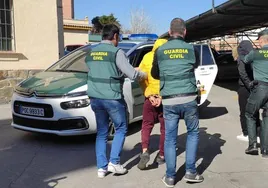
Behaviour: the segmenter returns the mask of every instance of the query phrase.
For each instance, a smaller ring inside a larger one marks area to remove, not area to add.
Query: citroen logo
[[[30,94],[34,97],[38,96],[37,95],[36,91],[34,91]]]

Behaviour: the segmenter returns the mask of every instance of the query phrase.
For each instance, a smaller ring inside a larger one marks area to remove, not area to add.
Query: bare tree
[[[151,33],[153,31],[153,27],[150,21],[150,20],[149,16],[147,16],[143,8],[139,8],[141,9],[132,10],[131,12],[130,19],[130,27],[129,31],[132,33]]]
[[[123,25],[122,24],[120,29],[122,33],[123,34],[130,34],[132,32],[130,30]]]

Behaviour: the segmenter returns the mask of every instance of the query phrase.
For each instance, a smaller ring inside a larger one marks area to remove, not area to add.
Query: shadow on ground
[[[141,144],[142,143],[137,143],[129,153],[131,153],[132,156],[137,156],[134,159],[126,164],[126,168],[129,170],[137,165],[140,159],[139,153],[140,154],[142,149]],[[158,153],[159,149],[159,145],[160,135],[156,134],[152,135],[151,134],[150,140],[149,153],[152,154],[157,151]],[[156,158],[154,158],[153,162],[147,165],[149,166],[144,170],[151,170],[157,168],[158,168],[158,164],[156,162]],[[128,156],[125,156],[123,159],[123,161],[126,161],[132,157]],[[159,128],[159,126],[155,126],[154,128]]]
[[[239,86],[238,84],[238,80],[234,79],[236,80],[229,80],[221,81],[217,81],[213,84],[223,88],[233,91],[237,91]]]
[[[216,157],[218,155],[222,154],[221,148],[226,142],[225,140],[221,139],[221,134],[217,133],[215,134],[211,134],[207,133],[207,128],[200,128],[200,137],[197,156],[197,161],[201,160],[201,164],[197,164],[197,170],[199,174],[203,174],[204,172],[211,164]],[[184,152],[185,150],[186,143],[187,137],[187,133],[183,134],[178,137],[177,145],[178,149],[177,153],[179,154]],[[185,174],[185,163],[177,170],[176,181],[176,182],[181,181]]]
[[[130,136],[140,131],[142,126],[142,121],[138,121],[138,122],[133,123],[128,126],[128,131],[127,136]]]
[[[220,116],[222,116],[228,113],[228,111],[226,107],[206,107],[208,108],[203,108],[203,109],[199,111],[199,118],[202,119],[211,119],[216,118]]]
[[[1,178],[7,181],[0,181],[0,187],[10,187],[15,188],[20,187],[37,188],[49,188],[56,187],[58,183],[68,177],[60,175],[81,169],[94,168],[96,164],[95,153],[95,135],[78,136],[70,137],[61,137],[53,135],[28,133],[16,130],[10,127],[11,119],[0,120],[1,135],[0,140],[1,144],[0,153],[0,170]],[[207,169],[217,155],[221,154],[221,148],[226,142],[220,138],[221,134],[208,134],[204,128],[200,128],[200,142],[197,160],[202,159],[202,163],[198,165],[199,172],[202,173]],[[139,154],[141,150],[141,144],[137,143],[131,150],[122,150],[121,162],[126,163],[130,159],[135,158],[125,165],[129,170],[138,164],[139,158]],[[204,111],[200,113],[201,118],[207,119],[217,117],[229,112],[221,107],[207,107]],[[179,156],[185,152],[185,147],[187,134],[182,134],[178,136],[178,144],[177,155]],[[150,153],[158,152],[159,135],[151,135]],[[132,135],[140,131],[141,127],[141,121],[129,126],[128,136]],[[177,172],[177,181],[181,180],[184,174],[185,165],[182,165]],[[156,169],[158,166],[155,161],[148,166],[147,170]],[[111,143],[109,140],[107,150],[110,151]],[[208,117],[204,114],[210,114]],[[159,128],[157,125],[155,128]]]
[[[217,134],[211,134],[207,133],[207,128],[200,128],[199,143],[197,157],[197,161],[201,160],[201,164],[197,164],[197,171],[201,174],[205,173],[204,172],[211,164],[216,157],[218,155],[222,154],[221,149],[221,147],[225,144],[225,140],[221,139],[221,134],[215,133]],[[187,137],[187,133],[186,133],[179,135],[177,138],[177,156],[179,156],[183,153],[185,152],[186,146]],[[155,152],[158,152],[158,147],[160,136],[155,134],[151,136],[149,149],[151,154]],[[180,166],[177,172],[176,178],[176,182],[180,181],[183,177],[185,173],[185,163],[181,166]],[[133,160],[126,164],[127,169],[130,169],[137,165],[140,159],[138,155],[137,157],[133,159]],[[144,170],[151,170],[157,168],[158,168],[158,163],[157,165],[155,158],[152,163],[148,164],[147,168]],[[141,148],[141,144],[139,143],[134,146],[134,148],[129,153],[133,152],[135,153],[140,152]]]
[[[10,126],[11,120],[7,119],[8,120],[0,120],[0,130],[2,135],[0,135],[0,171],[1,179],[6,181],[0,181],[0,187],[21,188],[19,187],[37,188],[49,188],[54,187],[62,180],[63,180],[69,177],[61,176],[62,175],[74,171],[92,168],[96,168],[95,147],[95,142],[96,136],[92,135],[67,137],[60,137],[55,135],[45,134],[30,133],[14,129]],[[132,158],[140,152],[140,147],[138,146],[132,150],[122,150],[122,162],[123,163]],[[140,130],[141,126],[141,121],[130,125],[128,135],[134,134]],[[108,141],[107,148],[107,152],[109,153],[111,146],[111,141]]]
[[[197,164],[197,169],[200,174],[202,174],[206,171],[213,161],[218,155],[222,154],[221,147],[227,142],[221,138],[221,134],[210,134],[207,132],[207,128],[200,128],[200,138],[197,156],[197,160],[200,164]],[[46,142],[52,142],[57,146],[61,146],[67,144],[74,144],[85,145],[84,149],[91,150],[90,154],[91,153],[94,157],[85,157],[81,159],[81,157],[78,153],[77,156],[82,161],[77,164],[72,165],[70,169],[70,165],[62,166],[61,167],[59,163],[53,172],[53,173],[48,175],[48,177],[55,175],[72,171],[81,168],[85,168],[91,166],[95,166],[94,138],[84,137],[63,138],[53,137],[49,136],[42,141]],[[122,164],[132,158],[135,158],[129,162],[125,166],[129,170],[137,165],[139,161],[139,154],[141,150],[141,144],[137,143],[131,150],[123,150],[122,153],[121,160]],[[187,137],[187,133],[183,133],[177,137],[177,156],[179,156],[185,152]],[[160,136],[161,135],[155,134],[151,136],[150,143],[150,153],[158,152],[158,147]],[[62,176],[63,177],[51,179],[48,181],[43,182],[43,186],[39,187],[51,188],[56,186],[60,180],[67,178],[68,177]],[[185,163],[179,167],[177,166],[176,182],[181,181],[185,173]],[[152,163],[148,164],[147,170],[158,168],[158,164],[154,160]],[[109,141],[107,151],[109,151],[111,142]],[[41,175],[40,180],[43,180],[47,178],[46,176],[42,177]],[[50,137],[53,138],[48,141],[46,139]]]
[[[212,103],[211,102],[207,100],[207,101],[203,102],[205,103],[203,104],[199,107],[199,118],[202,119],[211,119],[216,118],[220,116],[222,116],[228,113],[228,111],[226,107],[214,107],[208,106]]]

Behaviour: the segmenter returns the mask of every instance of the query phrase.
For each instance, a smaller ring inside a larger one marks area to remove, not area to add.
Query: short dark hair
[[[181,35],[184,35],[184,32],[186,28],[186,25],[184,20],[180,18],[175,18],[171,21],[170,25],[170,29],[171,33],[177,33]]]
[[[102,32],[102,40],[112,40],[115,34],[118,34],[119,36],[120,31],[119,27],[114,24],[108,24],[104,26]]]

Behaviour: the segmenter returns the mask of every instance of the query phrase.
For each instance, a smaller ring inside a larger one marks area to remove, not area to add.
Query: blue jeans
[[[166,172],[166,177],[175,178],[176,174],[176,164],[177,160],[176,151],[179,119],[184,118],[187,129],[186,157],[186,172],[196,173],[196,165],[195,167],[197,149],[198,145],[199,137],[199,117],[197,104],[196,100],[188,103],[175,105],[164,105],[163,108],[165,124],[165,140],[164,151],[167,169]]]
[[[120,154],[123,147],[127,131],[127,119],[126,110],[127,110],[125,101],[123,99],[119,100],[110,100],[91,98],[91,107],[95,114],[97,126],[96,148],[97,168],[107,169],[108,163],[106,155],[107,140],[109,127],[109,116],[114,123],[115,127],[115,133],[114,138],[112,144],[110,155],[110,162],[114,164],[120,164]]]

